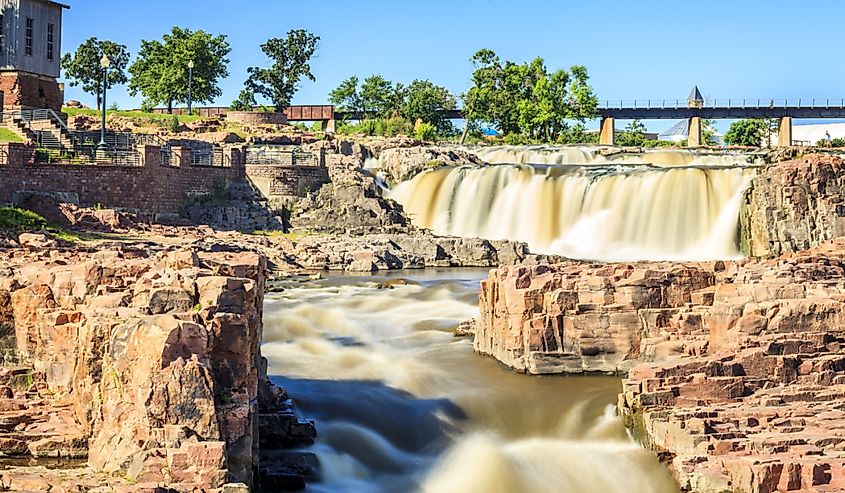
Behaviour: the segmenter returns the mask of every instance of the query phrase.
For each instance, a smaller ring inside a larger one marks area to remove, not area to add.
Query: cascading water
[[[416,225],[432,229],[436,234],[526,241],[534,252],[559,254],[573,258],[608,260],[699,260],[736,258],[740,256],[737,239],[739,210],[742,193],[757,171],[746,163],[737,163],[737,157],[714,156],[698,157],[688,152],[667,151],[647,154],[649,159],[666,163],[665,167],[642,163],[643,155],[615,159],[619,164],[610,164],[605,158],[588,155],[586,150],[575,148],[553,152],[542,149],[527,149],[520,155],[512,148],[475,151],[486,160],[541,161],[554,164],[443,168],[423,173],[393,188],[388,195],[402,204]],[[573,161],[588,161],[586,165],[559,164]],[[639,164],[624,163],[638,158]],[[725,166],[732,158],[734,166]]]
[[[470,340],[453,338],[452,333],[458,322],[478,315],[477,298],[478,283],[487,272],[462,270],[419,275],[410,281],[397,282],[382,278],[332,279],[294,286],[281,293],[267,296],[263,353],[268,357],[270,372],[276,382],[288,390],[304,414],[317,420],[318,436],[314,449],[321,463],[321,481],[310,485],[308,491],[339,493],[627,493],[632,492],[677,493],[678,488],[654,455],[645,451],[629,437],[612,407],[620,388],[619,378],[594,376],[570,377],[537,377],[512,373],[492,360],[474,354]]]

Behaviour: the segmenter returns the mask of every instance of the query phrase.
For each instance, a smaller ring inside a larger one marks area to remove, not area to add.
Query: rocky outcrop
[[[475,326],[475,348],[521,371],[536,373],[627,372],[619,408],[638,437],[665,461],[685,491],[764,493],[795,491],[839,491],[845,487],[845,432],[839,424],[845,417],[841,404],[845,388],[845,240],[839,239],[800,253],[769,260],[696,263],[579,264],[572,262],[498,268],[482,286],[480,299],[481,315]]]
[[[489,278],[481,283],[480,301],[481,315],[476,325],[475,345],[476,351],[493,356],[514,369],[534,374],[595,372],[622,373],[643,359],[684,352],[685,347],[679,336],[694,329],[702,316],[687,306],[705,295],[707,289],[712,287],[720,273],[726,270],[725,263],[680,265],[666,263],[644,264],[587,264],[574,261],[556,264],[518,265],[491,271]]]
[[[483,165],[483,161],[475,155],[463,150],[440,147],[426,146],[428,147],[412,147],[390,148],[382,150],[379,156],[379,169],[385,173],[389,182],[394,184],[406,181],[422,171],[433,169],[443,166],[472,165]]]
[[[644,441],[666,459],[683,488],[704,492],[730,491],[764,493],[795,491],[829,492],[845,490],[845,432],[841,424],[845,418],[842,402],[845,397],[845,262],[845,242],[838,240],[807,252],[743,266],[734,277],[716,285],[702,321],[706,334],[701,351],[686,358],[638,365],[631,370],[620,399],[620,409]]]
[[[54,481],[99,478],[111,478],[102,484],[129,485],[140,492],[166,486],[169,491],[213,491],[228,483],[254,484],[254,471],[259,469],[260,431],[265,421],[277,434],[289,430],[292,442],[313,440],[313,425],[296,418],[284,393],[269,383],[259,349],[261,339],[264,284],[267,276],[264,256],[251,252],[233,253],[170,249],[160,253],[119,247],[92,252],[35,248],[4,253],[7,277],[0,285],[9,295],[11,315],[16,340],[17,366],[0,370],[0,457],[85,459],[88,465],[78,474],[47,474]],[[297,483],[285,471],[265,470],[261,480],[276,484],[280,478]],[[17,470],[2,474],[4,483],[21,483],[28,473]]]
[[[302,268],[313,270],[342,270],[360,272],[370,272],[401,269],[419,269],[427,267],[490,267],[517,263],[529,256],[526,244],[516,242],[444,237],[437,237],[426,232],[420,231],[415,233],[375,234],[355,237],[331,235],[310,236],[291,242],[285,250],[290,252],[290,259]]]
[[[751,186],[746,193],[741,210],[741,243],[743,254],[756,257],[767,257],[803,250],[827,240],[845,235],[845,197],[842,192],[845,188],[845,178],[842,159],[835,156],[811,155],[801,159],[785,162],[769,167],[766,172],[753,179]]]

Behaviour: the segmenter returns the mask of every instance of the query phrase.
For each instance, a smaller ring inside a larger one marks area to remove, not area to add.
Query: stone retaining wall
[[[254,165],[248,164],[246,168],[246,174],[251,182],[259,189],[264,196],[270,199],[293,197],[304,197],[307,192],[313,192],[330,181],[327,168],[320,166],[289,166],[267,165]]]
[[[246,125],[286,125],[288,122],[287,117],[284,113],[268,112],[253,112],[231,111],[226,111],[226,120],[231,122],[240,123]]]
[[[47,164],[35,164],[31,157],[32,149],[20,144],[7,144],[0,147],[0,153],[7,152],[9,157],[6,163],[0,163],[0,203],[12,203],[16,192],[59,193],[78,198],[79,205],[86,206],[100,205],[138,210],[145,213],[162,214],[178,214],[188,198],[193,195],[214,193],[215,188],[232,181],[244,180],[245,174],[243,166],[217,167],[184,165],[180,166],[167,166],[162,164],[160,148],[156,146],[146,146],[141,149],[142,157],[140,166]]]

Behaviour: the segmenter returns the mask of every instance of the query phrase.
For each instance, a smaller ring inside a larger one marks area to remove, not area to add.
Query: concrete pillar
[[[600,134],[600,138],[599,143],[602,145],[615,145],[615,118],[611,117],[606,117],[601,120]]]
[[[786,116],[779,119],[778,132],[778,146],[792,146],[792,117]]]
[[[331,133],[335,133],[336,131],[336,121],[335,119],[332,119],[328,120],[323,120],[322,123],[322,129],[324,132]]]
[[[689,128],[688,139],[688,146],[693,147],[702,146],[702,134],[701,117],[691,117],[689,120],[688,130]]]

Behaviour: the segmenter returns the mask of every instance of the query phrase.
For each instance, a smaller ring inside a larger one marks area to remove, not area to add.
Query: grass
[[[23,142],[23,139],[19,135],[12,131],[4,127],[0,127],[0,142]]]
[[[48,225],[46,219],[34,212],[28,210],[11,207],[2,207],[0,210],[0,230],[16,233],[35,231],[43,229]]]
[[[179,122],[194,122],[206,119],[207,118],[196,115],[175,115],[151,113],[140,111],[118,110],[107,110],[107,114],[117,115],[122,117],[147,120],[152,123],[157,122],[165,122],[170,120],[175,116]],[[70,116],[85,115],[96,117],[101,117],[101,112],[95,109],[69,108],[64,107],[62,111]]]

